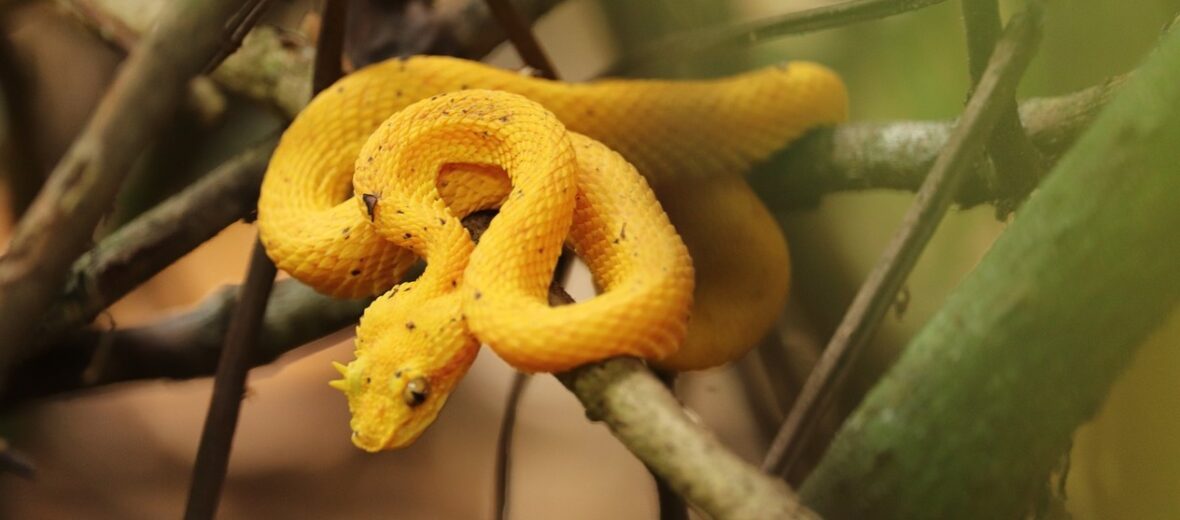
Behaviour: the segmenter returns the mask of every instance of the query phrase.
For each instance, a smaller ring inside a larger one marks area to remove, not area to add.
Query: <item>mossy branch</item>
[[[1110,386],[1144,338],[1180,303],[1180,241],[1175,240],[1180,224],[1175,195],[1180,192],[1180,91],[1180,31],[1173,30],[1057,166],[976,268],[909,345],[899,361],[844,425],[823,460],[801,489],[806,503],[828,518],[1015,518],[1026,512],[1058,459],[1068,450],[1073,431],[1096,412]]]

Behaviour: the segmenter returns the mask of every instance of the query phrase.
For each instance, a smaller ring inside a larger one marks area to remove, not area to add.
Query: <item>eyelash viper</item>
[[[718,80],[688,81],[619,80],[572,84],[534,78],[451,57],[415,57],[382,62],[357,71],[319,94],[285,131],[264,178],[257,212],[261,240],[278,267],[318,290],[337,297],[380,296],[368,307],[357,328],[356,361],[335,365],[345,378],[331,383],[348,395],[354,444],[371,452],[408,445],[433,422],[451,391],[473,361],[481,340],[512,365],[527,371],[558,371],[615,355],[634,355],[678,371],[716,366],[742,355],[769,329],[786,300],[790,257],[778,226],[741,175],[811,128],[845,119],[847,96],[839,77],[822,66],[800,61]],[[576,252],[587,262],[602,293],[593,300],[550,309],[545,298],[553,268],[567,235]],[[474,210],[501,207],[478,246],[474,246],[458,218]],[[417,281],[397,284],[420,255],[428,268]]]

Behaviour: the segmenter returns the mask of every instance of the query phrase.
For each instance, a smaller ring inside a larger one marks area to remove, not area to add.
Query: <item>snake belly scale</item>
[[[349,396],[354,444],[371,451],[408,445],[432,422],[483,343],[519,370],[553,372],[621,354],[641,357],[675,370],[715,366],[743,354],[769,329],[785,300],[789,279],[788,249],[776,224],[741,175],[811,127],[842,121],[848,108],[841,80],[821,66],[799,61],[720,80],[681,82],[639,80],[570,84],[529,77],[467,61],[440,57],[416,57],[379,63],[351,74],[317,96],[284,133],[263,181],[258,218],[262,242],[278,267],[322,292],[341,297],[381,295],[368,307],[357,329],[356,361],[337,367],[345,378],[332,384]],[[574,305],[552,308],[546,305],[547,287],[564,242],[588,264],[601,295]],[[458,219],[476,210],[501,210],[476,247]],[[427,269],[417,281],[397,284],[419,256],[427,261]]]

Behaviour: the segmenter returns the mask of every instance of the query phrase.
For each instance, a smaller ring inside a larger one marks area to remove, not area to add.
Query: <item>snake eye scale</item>
[[[330,383],[348,396],[354,444],[370,452],[401,447],[413,442],[432,422],[484,343],[515,368],[531,372],[556,372],[615,356],[636,356],[672,370],[716,367],[743,354],[767,332],[784,304],[789,283],[789,256],[777,224],[745,182],[742,174],[813,127],[843,121],[848,107],[845,90],[836,74],[813,63],[793,62],[724,79],[686,82],[635,80],[571,84],[530,77],[468,61],[441,57],[415,57],[379,63],[353,73],[319,94],[285,131],[262,184],[258,222],[264,246],[278,267],[321,292],[338,297],[380,296],[366,309],[357,330],[354,362],[335,365],[343,378]],[[566,243],[588,264],[600,295],[570,306],[548,307],[547,290],[559,254]],[[500,211],[476,246],[459,220],[467,213],[494,208]],[[416,281],[398,283],[419,257],[428,267]]]

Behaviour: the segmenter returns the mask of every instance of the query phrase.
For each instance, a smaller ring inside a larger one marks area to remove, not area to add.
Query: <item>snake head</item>
[[[399,448],[409,445],[433,423],[455,386],[473,362],[478,350],[478,342],[465,331],[456,306],[445,297],[426,302],[417,301],[413,298],[391,298],[392,293],[379,299],[367,309],[357,332],[357,359],[346,365],[334,363],[343,378],[329,383],[347,396],[351,413],[352,440],[356,446],[370,452]]]

